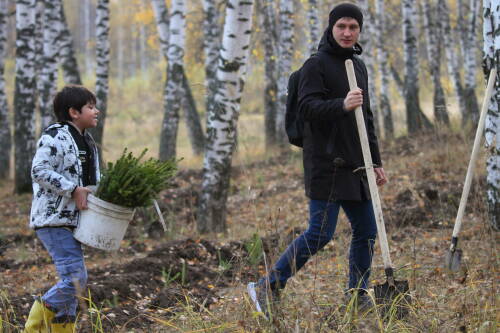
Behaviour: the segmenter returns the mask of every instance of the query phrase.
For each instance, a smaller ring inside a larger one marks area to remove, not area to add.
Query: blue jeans
[[[373,251],[377,230],[371,200],[365,201],[344,201],[330,202],[319,200],[310,200],[309,206],[310,218],[308,229],[292,242],[278,260],[267,277],[261,279],[258,284],[263,285],[267,279],[272,289],[284,288],[288,279],[305,265],[308,259],[325,246],[333,237],[336,228],[338,215],[341,206],[344,210],[350,222],[352,230],[352,236],[349,255],[349,288],[367,288]]]
[[[85,290],[87,282],[87,273],[85,265],[81,243],[74,238],[72,231],[61,227],[55,228],[41,228],[35,232],[49,253],[56,267],[60,280],[42,296],[42,301],[48,305],[51,309],[56,309],[56,318],[68,318],[76,316],[76,309],[78,304],[77,293]]]

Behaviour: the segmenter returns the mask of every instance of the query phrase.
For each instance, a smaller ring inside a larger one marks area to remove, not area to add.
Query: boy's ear
[[[78,119],[80,114],[80,112],[78,112],[75,108],[71,107],[69,110],[69,114],[72,120]]]

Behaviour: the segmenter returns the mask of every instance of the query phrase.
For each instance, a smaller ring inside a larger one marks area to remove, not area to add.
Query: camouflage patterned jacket
[[[37,228],[51,226],[65,226],[76,227],[79,219],[79,211],[76,207],[75,201],[71,198],[72,191],[78,186],[82,186],[82,168],[78,153],[77,145],[68,129],[69,124],[57,123],[46,128],[38,142],[36,152],[32,164],[33,196],[30,221],[30,228]],[[98,153],[93,139],[87,131],[85,135],[95,155],[94,156],[97,184],[100,178]]]

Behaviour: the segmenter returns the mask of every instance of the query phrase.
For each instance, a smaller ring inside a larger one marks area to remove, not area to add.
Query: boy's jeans
[[[294,274],[303,267],[307,260],[325,246],[332,238],[335,232],[340,206],[344,210],[351,224],[352,234],[349,257],[349,288],[367,288],[373,251],[377,230],[371,200],[365,201],[344,201],[330,202],[319,200],[310,200],[309,206],[310,218],[308,229],[292,242],[276,263],[267,278],[272,289],[285,287],[287,280]],[[266,282],[266,278],[262,278],[259,282],[261,286]]]
[[[82,291],[86,288],[87,278],[87,274],[81,245],[73,236],[72,231],[62,227],[54,228],[42,228],[35,231],[52,258],[60,279],[57,283],[42,296],[42,300],[50,307],[56,309],[56,319],[66,317],[66,318],[75,317],[78,300],[76,296],[77,291]]]

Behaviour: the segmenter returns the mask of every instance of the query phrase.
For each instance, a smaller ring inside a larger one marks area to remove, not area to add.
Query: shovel
[[[452,271],[459,271],[462,257],[462,250],[457,248],[458,242],[458,235],[461,229],[462,221],[471,185],[476,162],[478,157],[479,149],[481,138],[484,128],[484,124],[496,77],[496,68],[493,68],[490,73],[481,111],[470,160],[469,163],[464,186],[462,193],[458,211],[455,222],[450,247],[445,256],[445,267]]]
[[[394,271],[391,260],[379,194],[376,183],[372,159],[368,141],[364,118],[361,106],[355,109],[355,116],[360,139],[366,172],[377,226],[377,232],[381,249],[385,272],[387,281],[381,285],[374,286],[374,290],[376,303],[382,307],[382,314],[394,312],[397,318],[403,318],[407,313],[411,298],[409,292],[409,285],[406,280],[400,281],[396,281],[394,277]],[[350,89],[352,90],[357,88],[357,83],[354,71],[352,60],[348,59],[345,63]]]

